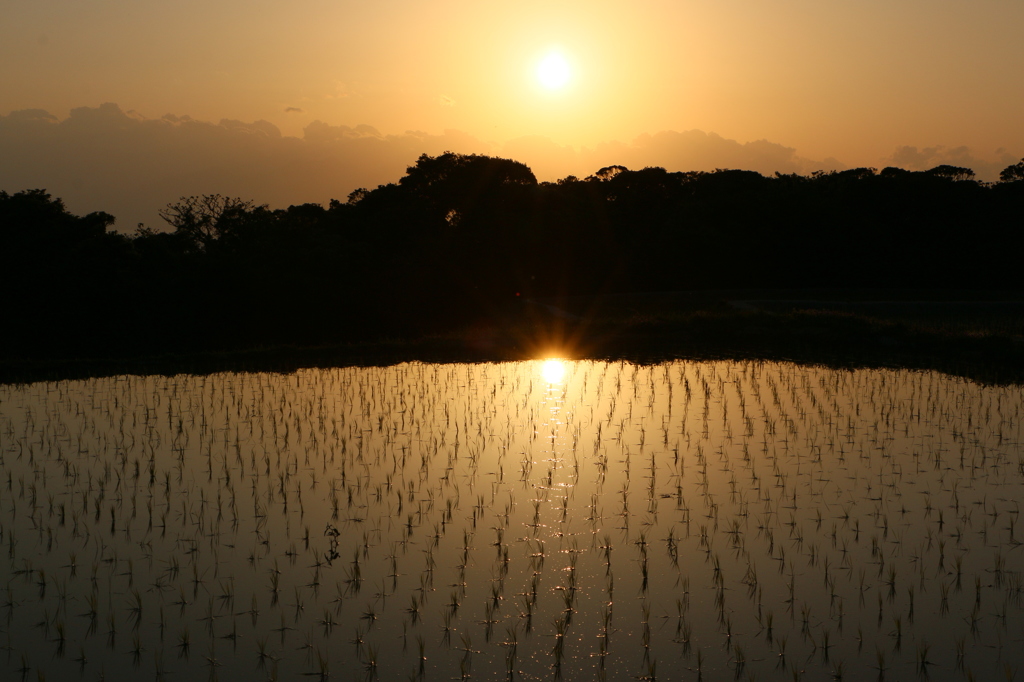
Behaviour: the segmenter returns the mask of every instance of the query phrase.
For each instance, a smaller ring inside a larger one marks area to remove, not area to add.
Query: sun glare
[[[546,382],[554,384],[559,383],[563,380],[565,373],[565,366],[562,361],[554,359],[549,359],[544,362],[541,369],[541,375]]]
[[[557,90],[567,86],[571,76],[571,71],[569,63],[563,55],[557,52],[553,52],[546,55],[538,64],[536,73],[538,80],[542,86],[550,90]]]

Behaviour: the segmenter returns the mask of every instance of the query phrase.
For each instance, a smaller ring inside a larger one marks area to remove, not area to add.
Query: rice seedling
[[[188,659],[190,651],[191,639],[190,630],[185,625],[179,634],[177,646],[179,653],[179,658],[183,658]]]
[[[22,650],[43,661],[62,637],[72,652],[84,648],[103,617],[111,643],[127,624],[131,642],[103,651],[90,646],[86,662],[57,658],[50,674],[72,679],[134,674],[135,651],[159,656],[162,630],[185,632],[197,620],[213,642],[228,639],[236,646],[216,651],[219,666],[189,655],[190,636],[178,635],[176,672],[236,679],[234,671],[257,665],[261,675],[321,675],[315,651],[332,651],[340,667],[374,676],[548,676],[582,660],[581,676],[662,674],[673,680],[684,663],[702,677],[728,666],[742,678],[854,678],[917,669],[922,642],[939,641],[946,630],[986,643],[1024,626],[1012,494],[1024,476],[1015,462],[1022,399],[1014,390],[978,386],[933,374],[872,370],[841,371],[774,363],[722,362],[673,362],[647,368],[623,363],[576,363],[560,388],[534,380],[532,363],[306,370],[290,375],[228,374],[206,377],[137,377],[0,389],[0,458],[9,490],[0,499],[0,532],[12,561],[2,610],[12,675]],[[336,625],[359,622],[354,647],[336,648]],[[503,646],[504,656],[473,656],[470,636]],[[1005,669],[973,658],[970,673],[999,677]],[[703,647],[707,623],[716,623],[723,647]],[[23,631],[44,635],[51,649],[39,653]],[[657,652],[680,646],[682,657],[668,664]],[[249,607],[235,607],[235,589],[250,590]],[[957,643],[957,659],[966,676],[967,646]],[[509,462],[523,462],[519,477],[507,476]],[[434,584],[452,586],[438,605]],[[464,640],[451,659],[452,632]],[[306,634],[307,645],[295,644],[293,629]],[[373,584],[369,601],[351,599]],[[763,556],[780,569],[765,573]],[[862,655],[874,647],[885,660]]]

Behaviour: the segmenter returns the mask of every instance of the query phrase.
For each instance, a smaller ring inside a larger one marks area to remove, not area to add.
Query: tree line
[[[345,200],[274,210],[251,201],[214,195],[183,198],[160,212],[170,229],[161,231],[140,227],[133,235],[113,231],[114,216],[101,212],[77,217],[43,189],[0,194],[0,287],[5,301],[0,351],[5,357],[112,355],[320,343],[422,335],[508,314],[524,299],[619,292],[649,292],[731,288],[808,288],[1021,289],[1024,281],[1018,261],[1024,242],[1024,160],[1003,170],[999,183],[979,183],[970,169],[943,165],[923,172],[872,168],[767,177],[751,171],[669,172],[662,168],[606,167],[587,177],[539,183],[526,165],[510,159],[449,153],[433,157],[423,154],[398,182],[353,192]]]

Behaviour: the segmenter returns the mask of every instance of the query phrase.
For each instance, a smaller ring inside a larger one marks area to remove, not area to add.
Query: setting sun
[[[537,78],[542,86],[550,90],[559,90],[567,85],[572,75],[570,65],[564,56],[557,52],[550,52],[538,64],[536,72]]]

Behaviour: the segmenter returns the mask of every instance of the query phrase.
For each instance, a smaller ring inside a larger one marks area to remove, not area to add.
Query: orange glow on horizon
[[[19,65],[6,73],[0,115],[1,189],[44,186],[82,214],[101,209],[117,215],[120,225],[160,224],[155,210],[177,196],[215,192],[239,194],[276,207],[341,199],[356,188],[396,182],[420,153],[483,153],[524,162],[544,181],[587,176],[608,165],[693,172],[735,167],[768,175],[891,165],[920,171],[941,164],[970,166],[988,182],[1024,154],[1019,122],[1024,115],[1024,89],[1020,88],[1019,26],[1024,25],[1024,4],[996,0],[911,2],[682,3],[675,0],[651,0],[641,13],[627,3],[567,0],[563,2],[473,3],[466,0],[412,3],[326,3],[307,0],[266,5],[257,13],[243,0],[202,4],[202,22],[187,4],[133,3],[131,12],[120,11],[121,3],[71,3],[67,12],[53,13],[49,3],[15,2],[6,16],[0,61]],[[169,140],[179,130],[198,131],[204,142]],[[49,154],[55,139],[67,146],[58,165]],[[116,114],[94,109],[115,104]]]

